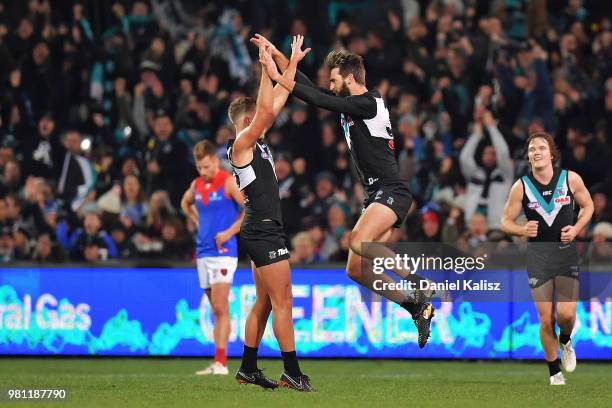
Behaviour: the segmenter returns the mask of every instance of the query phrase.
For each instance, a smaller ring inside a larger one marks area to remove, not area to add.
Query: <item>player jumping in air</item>
[[[540,320],[540,336],[549,370],[551,385],[564,385],[565,381],[556,350],[560,345],[562,357],[561,363],[566,372],[573,372],[576,367],[576,356],[570,338],[576,318],[576,303],[578,291],[578,255],[574,239],[590,221],[594,208],[590,195],[580,176],[574,172],[553,166],[560,156],[552,136],[544,132],[531,134],[527,140],[527,154],[531,169],[530,173],[515,182],[510,192],[502,219],[502,230],[507,233],[528,238],[527,267],[529,282]],[[528,221],[525,225],[519,225],[515,222],[522,209]],[[574,211],[575,203],[581,208],[576,220]],[[555,319],[560,327],[560,334],[558,339],[555,328]]]
[[[197,169],[200,176],[194,180],[182,198],[181,206],[184,212],[198,226],[196,249],[198,274],[201,286],[205,291],[211,304],[214,315],[215,360],[207,369],[195,372],[199,375],[228,375],[226,351],[230,329],[229,304],[228,300],[230,289],[237,264],[237,241],[235,236],[239,231],[245,213],[240,210],[243,199],[234,179],[229,173],[220,169],[215,145],[207,141],[201,141],[194,146],[193,153]]]
[[[398,165],[394,151],[393,135],[388,110],[380,94],[375,90],[369,91],[365,85],[365,71],[361,56],[342,50],[329,52],[325,62],[330,72],[330,82],[329,91],[316,86],[298,70],[295,81],[281,78],[279,83],[297,97],[309,103],[341,114],[341,123],[352,159],[366,194],[361,215],[350,235],[350,249],[347,264],[347,275],[362,286],[398,304],[410,312],[418,329],[418,346],[424,348],[430,334],[430,325],[435,311],[429,300],[429,294],[423,291],[415,291],[416,299],[410,297],[402,290],[374,289],[374,280],[382,280],[387,283],[393,282],[392,278],[384,274],[373,274],[371,260],[377,257],[395,257],[394,252],[382,245],[362,245],[362,243],[387,242],[394,228],[399,228],[405,219],[413,201],[407,182],[400,178]],[[282,71],[288,67],[287,58],[265,38],[258,34],[250,40],[257,45],[264,44],[269,48],[276,63]],[[395,271],[402,277],[418,284],[422,278],[416,275],[406,275],[406,271]]]
[[[280,385],[301,391],[314,391],[308,377],[301,372],[296,354],[292,314],[292,294],[288,251],[285,244],[280,205],[280,199],[273,159],[269,150],[262,140],[266,131],[272,124],[288,98],[289,92],[279,85],[273,87],[266,67],[272,68],[274,61],[264,45],[259,50],[262,67],[261,79],[257,101],[250,98],[240,98],[232,102],[229,108],[229,116],[236,129],[236,139],[228,143],[228,156],[240,189],[245,193],[245,218],[240,230],[240,237],[251,260],[256,288],[256,300],[246,320],[244,348],[242,363],[236,375],[238,382],[244,384],[251,383],[267,388],[276,388],[279,384],[265,377],[257,365],[257,352],[269,315],[272,310],[274,333],[279,344],[284,365],[284,371],[280,378]],[[309,49],[302,51],[303,36],[297,36],[293,39],[291,60],[284,75],[286,80],[293,80],[298,62],[308,53]],[[273,70],[277,73],[275,65]]]

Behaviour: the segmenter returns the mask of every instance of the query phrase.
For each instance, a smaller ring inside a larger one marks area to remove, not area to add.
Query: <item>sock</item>
[[[560,332],[559,338],[559,342],[564,345],[570,340],[570,335],[568,335],[562,332]]]
[[[247,372],[253,372],[258,369],[257,364],[257,356],[258,348],[255,348],[244,345],[242,361],[241,366],[241,370]]]
[[[550,376],[552,376],[560,372],[561,372],[560,364],[560,360],[557,358],[556,360],[552,361],[547,361],[548,366],[549,370]]]
[[[222,348],[216,348],[215,353],[215,362],[218,362],[225,366],[227,366],[227,357],[226,350]]]
[[[296,377],[302,375],[297,358],[296,350],[288,352],[281,352],[282,357],[285,371],[292,377]]]
[[[414,300],[410,298],[399,304],[401,307],[408,311],[412,315],[413,319],[414,319],[417,314],[418,314],[421,306],[414,302]]]

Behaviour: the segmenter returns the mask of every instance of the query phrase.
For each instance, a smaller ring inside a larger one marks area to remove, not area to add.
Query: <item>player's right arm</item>
[[[501,222],[501,228],[503,232],[512,235],[524,237],[537,237],[538,221],[530,221],[523,225],[516,224],[516,220],[520,214],[522,208],[523,190],[523,186],[520,179],[513,184],[508,199],[505,206]]]
[[[263,59],[263,54],[264,50],[260,47],[260,63],[262,63],[261,76],[260,84],[256,104],[256,111],[253,119],[249,125],[238,134],[231,150],[231,155],[232,163],[238,166],[244,166],[251,162],[253,153],[253,148],[260,137],[273,123],[275,119],[273,108],[273,89],[272,82],[266,71]]]
[[[198,215],[195,209],[195,196],[194,192],[195,184],[195,179],[190,185],[190,186],[185,192],[182,198],[181,203],[181,207],[186,216],[190,218],[197,227],[199,223]]]

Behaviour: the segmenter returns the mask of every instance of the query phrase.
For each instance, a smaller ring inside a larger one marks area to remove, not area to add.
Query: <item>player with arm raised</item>
[[[227,375],[227,345],[230,332],[229,303],[229,294],[237,264],[237,243],[236,236],[239,232],[244,213],[241,209],[243,198],[234,179],[231,174],[221,169],[216,147],[210,141],[201,141],[194,146],[193,153],[199,176],[192,183],[182,198],[181,205],[184,212],[197,226],[196,252],[199,281],[209,300],[214,314],[214,327],[215,355],[214,362],[207,368],[195,373],[199,375]]]
[[[244,351],[241,366],[236,375],[238,382],[244,384],[254,384],[267,388],[276,388],[278,384],[264,376],[257,366],[257,352],[269,314],[273,311],[273,330],[280,347],[285,369],[280,378],[281,385],[300,391],[314,391],[307,376],[301,372],[296,354],[292,314],[292,298],[289,259],[289,252],[286,248],[281,213],[278,187],[272,155],[263,140],[266,130],[271,127],[278,113],[287,100],[289,92],[278,85],[273,88],[269,72],[278,80],[278,72],[269,52],[262,45],[259,49],[262,68],[261,79],[257,101],[250,98],[240,98],[232,102],[229,108],[229,116],[236,129],[236,139],[228,144],[228,156],[239,187],[245,195],[245,218],[240,229],[240,237],[251,260],[256,289],[256,300],[247,318],[245,329]],[[297,35],[293,40],[290,64],[284,74],[284,79],[292,80],[296,71],[297,64],[310,50],[301,51],[303,37]]]
[[[399,177],[399,168],[394,151],[393,135],[388,110],[380,94],[375,90],[369,91],[365,85],[365,71],[361,56],[342,50],[329,52],[325,62],[330,72],[330,83],[329,90],[318,88],[306,77],[298,71],[295,80],[280,78],[279,83],[299,98],[316,106],[340,113],[341,124],[354,165],[366,194],[361,215],[350,235],[350,247],[347,269],[348,276],[362,286],[398,304],[411,313],[418,331],[418,345],[423,349],[429,337],[431,320],[435,311],[429,300],[430,292],[416,290],[414,300],[401,290],[377,289],[373,286],[376,279],[392,284],[392,278],[384,274],[375,274],[372,270],[372,259],[379,257],[395,258],[395,253],[383,245],[361,244],[388,241],[393,228],[399,228],[405,219],[413,201],[407,182]],[[281,69],[288,66],[286,58],[263,36],[257,35],[250,40],[256,44],[264,44],[269,47],[276,62]],[[393,269],[401,277],[414,282],[419,288],[422,277],[399,270]]]
[[[565,385],[565,380],[559,363],[557,349],[560,345],[562,355],[562,365],[566,372],[574,372],[576,365],[576,356],[570,338],[576,318],[576,305],[578,290],[578,255],[574,239],[590,221],[594,207],[590,195],[578,173],[553,166],[560,156],[553,138],[549,133],[540,132],[529,135],[526,144],[531,171],[514,183],[505,206],[501,224],[502,230],[509,234],[528,238],[527,267],[529,283],[538,313],[540,324],[540,337],[549,371],[551,385]],[[528,221],[525,225],[516,224],[516,220],[522,209]],[[558,340],[555,329],[555,320],[561,329]],[[581,208],[577,219],[574,214],[575,204]]]

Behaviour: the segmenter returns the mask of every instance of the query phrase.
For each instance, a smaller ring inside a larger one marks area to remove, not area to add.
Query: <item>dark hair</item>
[[[230,105],[228,109],[228,114],[229,118],[234,125],[236,125],[236,122],[240,115],[254,110],[256,106],[256,100],[250,97],[239,97],[233,101]]]
[[[214,144],[207,140],[202,140],[195,145],[193,149],[193,154],[196,161],[200,160],[205,157],[210,156],[215,156],[217,149]]]
[[[358,84],[365,85],[365,70],[362,57],[356,54],[343,49],[331,51],[325,58],[325,64],[330,71],[335,68],[339,68],[340,76],[345,77],[352,74]]]
[[[541,138],[545,140],[548,144],[552,160],[554,166],[560,158],[560,153],[552,135],[546,132],[537,132],[529,135],[526,141],[526,155],[528,155],[528,149],[529,145],[533,140],[537,138]]]

